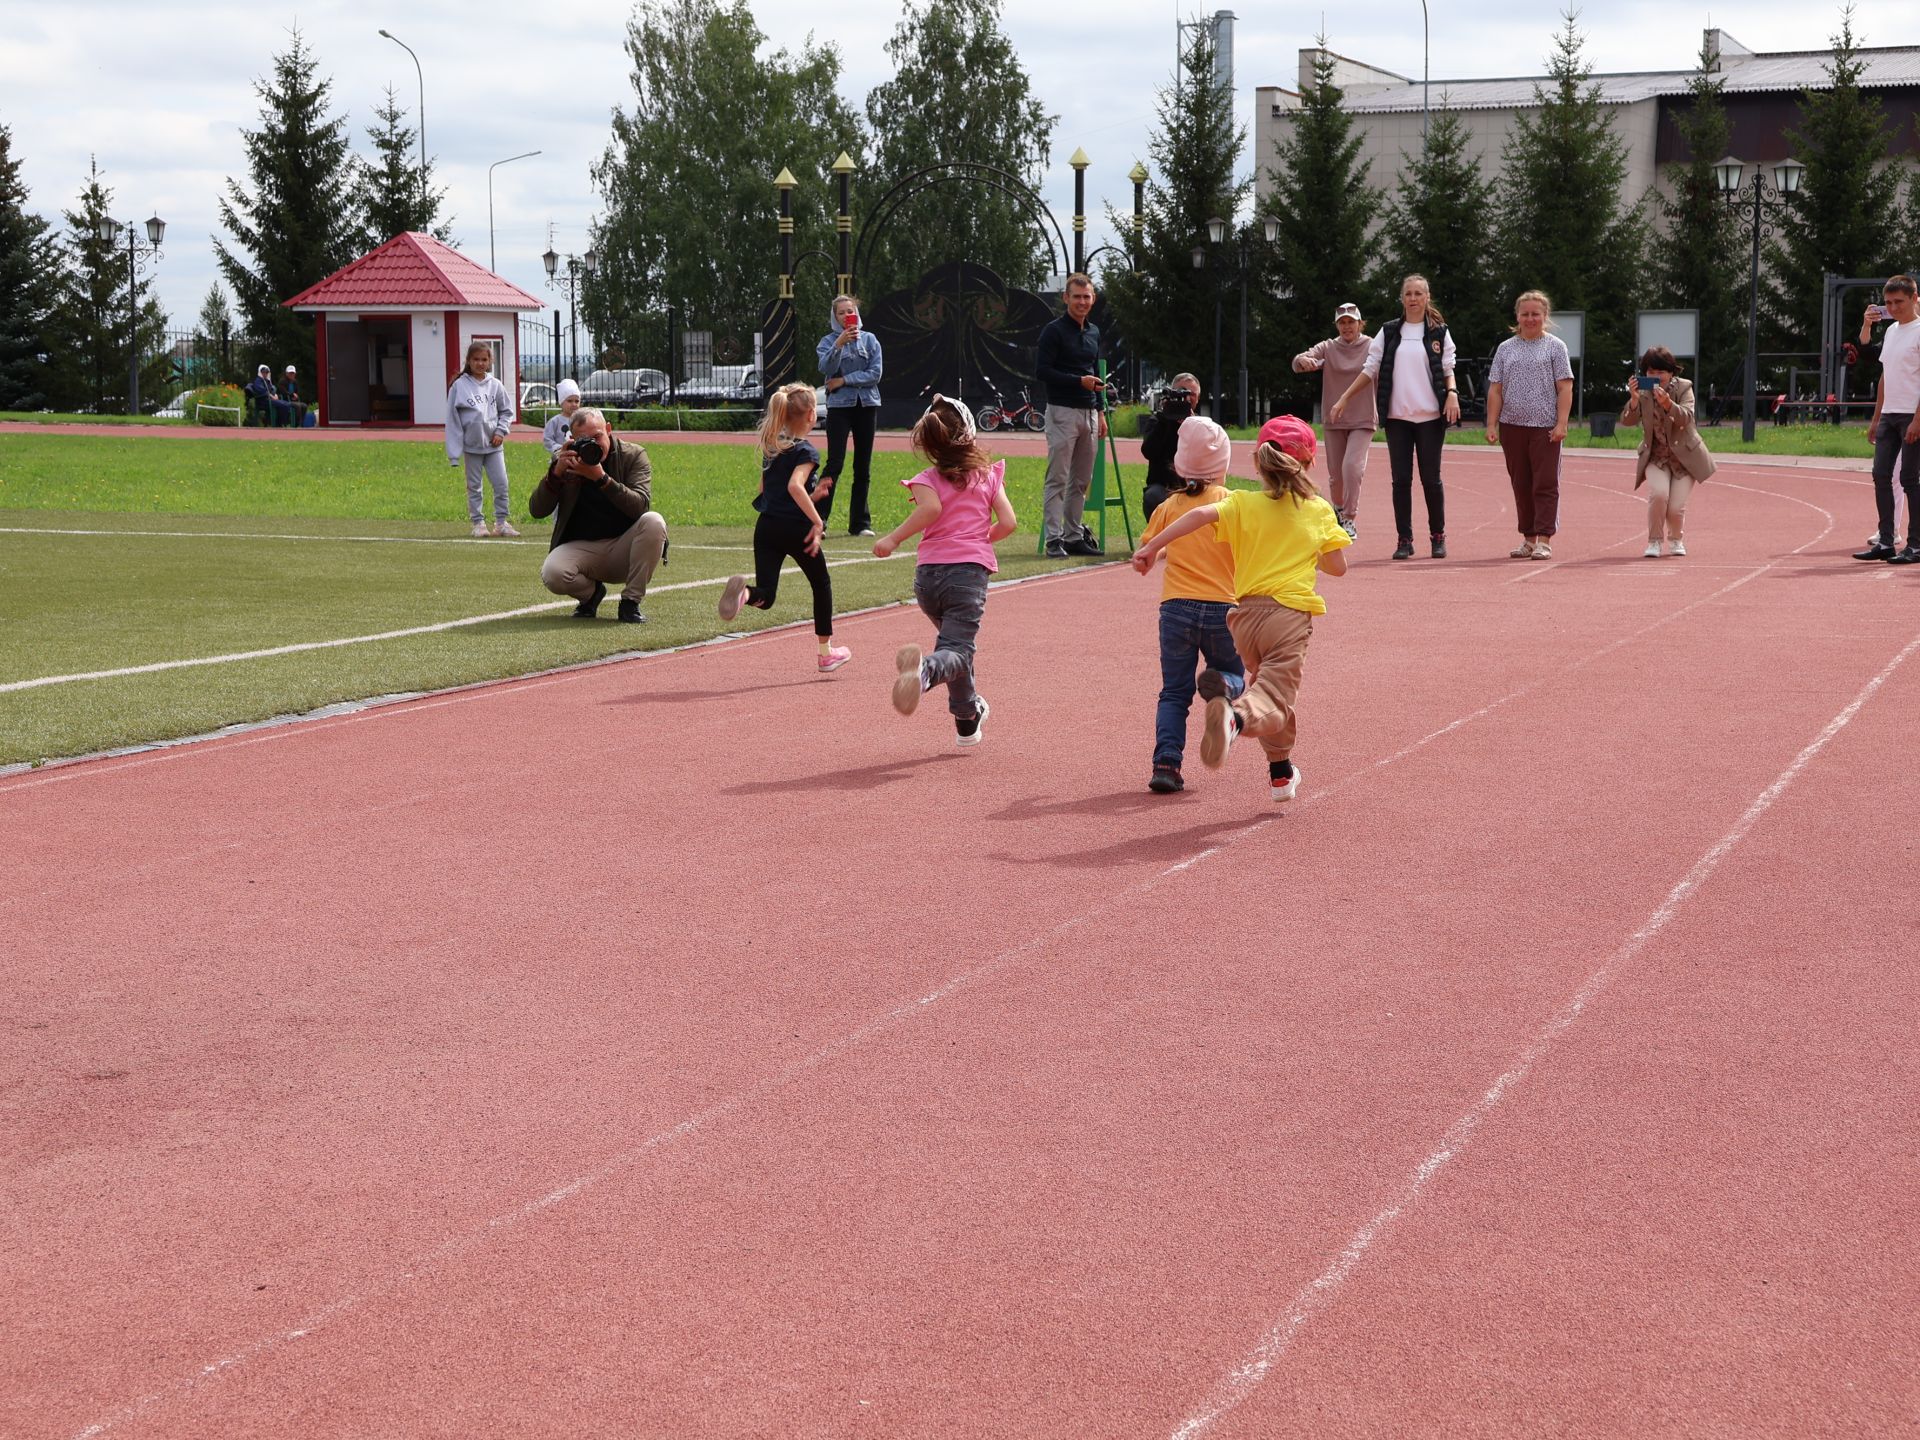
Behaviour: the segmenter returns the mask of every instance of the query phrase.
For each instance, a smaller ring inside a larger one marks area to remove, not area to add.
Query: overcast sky
[[[529,149],[545,152],[494,172],[494,234],[500,272],[536,295],[549,295],[540,259],[551,225],[560,252],[582,250],[596,206],[587,168],[607,145],[610,111],[631,99],[623,41],[630,8],[616,1],[539,6],[490,0],[416,0],[408,7],[316,0],[300,4],[70,0],[60,6],[9,4],[0,56],[0,123],[10,127],[34,208],[51,220],[73,203],[93,154],[121,220],[159,214],[169,223],[157,291],[177,327],[188,326],[216,272],[212,246],[223,179],[245,173],[239,130],[259,121],[254,85],[297,21],[363,153],[372,110],[391,83],[411,113],[418,93],[413,61],[376,31],[385,25],[417,52],[424,72],[427,138],[464,253],[484,264],[488,257],[488,164]],[[1060,117],[1044,194],[1067,231],[1073,190],[1066,159],[1078,145],[1089,153],[1090,249],[1102,241],[1101,201],[1131,206],[1125,171],[1147,154],[1156,91],[1172,76],[1176,16],[1227,6],[1178,6],[1170,0],[1102,0],[1096,4],[1012,0],[1004,18],[1043,104]],[[1298,52],[1323,25],[1333,50],[1416,78],[1422,73],[1422,30],[1418,0],[1351,0],[1332,6],[1240,2],[1236,30],[1236,105],[1249,130],[1255,84],[1295,85]],[[1432,0],[1431,69],[1434,80],[1539,73],[1557,24],[1562,0],[1509,0],[1496,7]],[[1690,68],[1714,12],[1664,0],[1623,0],[1584,11],[1589,58],[1600,71]],[[883,48],[900,10],[878,0],[817,6],[754,2],[769,45],[796,48],[811,36],[840,50],[843,94],[855,108],[890,71]],[[1753,50],[1822,49],[1839,22],[1837,4],[1746,0],[1717,11],[1721,23]],[[1912,0],[1858,0],[1855,32],[1868,44],[1920,43]]]

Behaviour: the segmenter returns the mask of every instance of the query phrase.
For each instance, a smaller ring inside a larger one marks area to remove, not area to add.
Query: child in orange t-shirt
[[[1163,794],[1183,790],[1182,762],[1190,707],[1197,689],[1204,699],[1238,697],[1244,688],[1243,668],[1227,624],[1227,615],[1235,600],[1233,551],[1208,530],[1168,544],[1158,625],[1162,682],[1157,705],[1150,791]],[[1230,441],[1218,423],[1204,417],[1190,417],[1180,427],[1173,467],[1181,486],[1156,508],[1142,537],[1143,545],[1196,507],[1224,501],[1228,493],[1222,484],[1230,461]],[[1150,573],[1152,561],[1135,563],[1140,574]],[[1206,670],[1196,678],[1196,665],[1204,657]]]

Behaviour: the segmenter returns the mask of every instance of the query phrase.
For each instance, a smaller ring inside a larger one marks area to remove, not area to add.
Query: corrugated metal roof
[[[305,310],[391,306],[422,308],[471,308],[497,310],[541,310],[543,303],[430,235],[412,231],[397,236],[285,302],[286,307]]]
[[[1726,94],[1820,89],[1826,85],[1831,52],[1822,50],[1727,57],[1723,71]],[[1525,108],[1535,104],[1534,89],[1546,83],[1546,76],[1476,80],[1432,80],[1430,90],[1432,101],[1437,107],[1445,94],[1448,107],[1457,110]],[[1694,70],[1593,75],[1602,103],[1623,105],[1688,91]],[[1920,47],[1891,47],[1857,52],[1863,68],[1859,83],[1864,88],[1920,86]],[[1421,84],[1415,82],[1348,99],[1345,107],[1356,113],[1419,112],[1423,105]]]

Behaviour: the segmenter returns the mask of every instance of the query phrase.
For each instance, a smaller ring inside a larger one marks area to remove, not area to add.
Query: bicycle
[[[998,390],[988,386],[994,397],[994,404],[982,408],[977,418],[979,431],[991,433],[1004,427],[1010,429],[1022,427],[1033,432],[1041,432],[1045,426],[1044,413],[1033,405],[1028,391],[1024,387],[1021,392],[1021,404],[1008,410]]]

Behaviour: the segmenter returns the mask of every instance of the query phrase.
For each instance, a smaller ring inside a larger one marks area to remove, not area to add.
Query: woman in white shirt
[[[1406,276],[1401,289],[1402,317],[1384,324],[1372,340],[1362,372],[1333,406],[1329,418],[1337,424],[1360,389],[1369,383],[1376,384],[1389,456],[1398,544],[1393,559],[1413,558],[1411,474],[1417,459],[1428,519],[1432,557],[1446,557],[1444,494],[1439,470],[1446,426],[1457,423],[1460,413],[1455,384],[1455,347],[1441,313],[1432,306],[1426,277],[1415,274]]]

